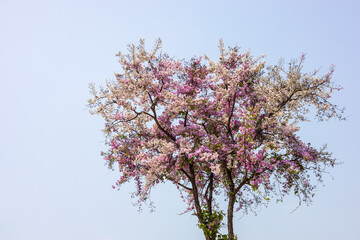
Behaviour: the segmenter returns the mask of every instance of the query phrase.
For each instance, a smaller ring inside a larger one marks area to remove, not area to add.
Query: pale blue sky
[[[116,181],[118,174],[107,169],[99,153],[106,149],[102,133],[103,121],[98,117],[91,116],[85,108],[89,97],[88,82],[94,82],[99,85],[112,78],[114,72],[120,70],[115,54],[120,50],[125,52],[127,43],[138,42],[139,38],[145,38],[148,47],[152,48],[155,38],[162,37],[164,50],[172,56],[188,59],[206,53],[215,59],[218,55],[218,39],[223,38],[226,45],[240,45],[243,50],[250,49],[254,55],[267,54],[267,62],[274,64],[281,56],[287,60],[300,56],[303,51],[307,54],[306,70],[321,66],[324,73],[330,64],[336,64],[334,80],[345,88],[335,96],[334,101],[347,108],[348,122],[303,123],[302,138],[318,147],[327,142],[329,148],[344,164],[331,170],[335,180],[325,176],[325,187],[319,189],[313,205],[309,207],[303,206],[290,215],[297,203],[292,197],[282,204],[272,204],[258,213],[236,218],[235,228],[240,240],[252,240],[269,239],[318,240],[359,239],[360,198],[359,123],[359,105],[360,3],[356,1],[312,1],[308,0],[298,1],[187,1],[33,1],[1,0],[0,5],[0,111],[0,240],[43,240],[52,239],[121,240],[126,239],[143,240],[203,240],[202,232],[196,227],[196,218],[190,215],[178,215],[185,207],[173,185],[160,185],[153,193],[152,199],[156,205],[156,213],[150,213],[146,207],[141,215],[131,204],[132,183],[118,191],[112,190],[111,185]]]

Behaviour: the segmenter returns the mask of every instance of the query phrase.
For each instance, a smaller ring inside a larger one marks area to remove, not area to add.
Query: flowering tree
[[[283,63],[266,67],[262,57],[254,59],[249,52],[240,53],[238,47],[225,49],[221,40],[219,45],[220,53],[219,61],[214,61],[205,56],[206,65],[201,57],[185,62],[179,61],[159,52],[161,41],[157,41],[152,52],[147,52],[141,39],[139,46],[129,45],[129,55],[118,54],[123,72],[115,75],[116,81],[106,83],[106,87],[100,88],[99,92],[91,85],[93,97],[89,102],[91,113],[101,115],[106,122],[104,131],[107,137],[108,152],[103,154],[110,168],[117,164],[121,174],[115,188],[132,179],[136,182],[139,202],[147,201],[151,189],[160,182],[169,181],[176,185],[188,206],[185,212],[194,212],[198,219],[198,224],[207,240],[223,239],[236,240],[233,229],[233,221],[234,211],[242,210],[246,212],[259,204],[265,203],[272,198],[281,199],[286,195],[292,193],[298,197],[300,202],[310,203],[317,182],[322,180],[325,167],[336,164],[335,159],[323,148],[318,150],[301,141],[295,133],[299,130],[298,123],[307,120],[306,116],[311,106],[316,113],[316,117],[320,120],[335,118],[343,119],[342,110],[329,101],[332,91],[341,89],[331,82],[333,66],[325,76],[318,76],[318,72],[302,73],[302,66],[305,56],[291,62],[286,70]],[[215,199],[220,193],[225,195],[228,206],[225,212],[220,209]],[[220,234],[221,222],[226,215],[227,234]]]

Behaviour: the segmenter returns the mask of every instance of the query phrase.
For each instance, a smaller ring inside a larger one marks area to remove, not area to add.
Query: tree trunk
[[[233,213],[235,200],[235,196],[233,192],[229,192],[229,202],[228,207],[227,220],[228,234],[229,240],[234,240],[233,222]]]
[[[196,193],[196,197],[194,193],[195,206],[196,212],[195,210],[196,214],[196,217],[197,215],[200,224],[204,224],[204,221],[202,217],[202,213],[200,203],[199,203],[197,194]],[[207,240],[212,240],[209,235],[208,237],[206,233],[203,229],[203,232],[206,239]]]
[[[205,224],[202,215],[201,204],[200,204],[198,192],[197,187],[195,180],[195,173],[192,164],[189,165],[190,169],[191,178],[189,179],[192,185],[192,191],[194,199],[195,211],[196,215],[198,218],[200,224]],[[207,236],[206,232],[203,230],[204,235],[206,239],[207,240],[214,240],[209,237],[211,236]]]

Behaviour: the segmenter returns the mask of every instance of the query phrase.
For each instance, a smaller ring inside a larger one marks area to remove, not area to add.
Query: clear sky
[[[256,215],[236,216],[235,230],[241,240],[280,240],[359,239],[360,197],[359,125],[360,121],[359,108],[360,2],[347,0],[257,1],[213,1],[209,0],[117,1],[36,1],[0,0],[0,7],[0,192],[0,240],[7,240],[76,240],[80,239],[93,240],[144,240],[203,240],[202,232],[196,227],[196,218],[190,214],[178,216],[185,208],[174,186],[165,184],[154,190],[152,199],[156,206],[154,214],[145,207],[142,214],[131,203],[136,201],[130,197],[134,186],[130,183],[117,192],[111,188],[118,176],[117,171],[111,172],[105,166],[99,152],[106,149],[102,132],[103,120],[89,114],[86,106],[89,96],[88,83],[93,82],[100,86],[107,79],[113,79],[113,73],[120,70],[115,54],[119,51],[125,51],[127,43],[138,42],[139,38],[145,38],[148,47],[152,48],[155,38],[163,38],[163,50],[174,56],[187,59],[206,53],[214,59],[218,56],[218,39],[223,38],[226,46],[240,45],[244,51],[251,48],[253,55],[267,54],[267,63],[275,64],[279,58],[291,59],[307,53],[306,70],[322,67],[322,73],[326,72],[330,64],[336,64],[334,80],[345,88],[332,99],[347,109],[348,121],[313,122],[304,124],[301,134],[304,140],[319,147],[328,142],[328,149],[344,163],[331,170],[334,180],[329,176],[325,176],[325,187],[320,187],[313,205],[300,207],[296,212],[289,214],[297,205],[296,199],[289,198],[283,203],[264,208]]]

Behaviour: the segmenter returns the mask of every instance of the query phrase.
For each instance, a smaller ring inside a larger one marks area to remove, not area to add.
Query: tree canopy
[[[288,194],[295,194],[301,202],[310,203],[317,183],[321,181],[325,168],[337,164],[336,160],[324,147],[317,149],[302,141],[296,134],[299,130],[299,122],[308,121],[308,112],[315,112],[316,119],[321,121],[333,118],[343,119],[343,110],[329,100],[333,91],[342,89],[330,80],[334,70],[332,66],[327,74],[320,76],[318,70],[308,73],[303,72],[304,55],[286,65],[282,62],[274,66],[266,65],[263,57],[253,58],[249,51],[241,53],[238,47],[225,48],[223,42],[219,43],[220,55],[219,60],[215,61],[206,56],[183,61],[172,58],[160,51],[161,43],[160,38],[152,51],[145,51],[143,39],[139,45],[129,45],[129,54],[118,54],[123,72],[115,74],[116,80],[106,82],[106,86],[98,90],[91,84],[92,98],[89,103],[91,113],[101,115],[106,122],[104,130],[109,148],[103,155],[111,169],[116,163],[121,174],[115,188],[132,179],[136,182],[136,193],[140,202],[147,201],[152,188],[161,182],[170,181],[179,189],[181,196],[187,203],[187,212],[195,212],[206,240],[225,239],[236,239],[233,229],[233,217],[235,211],[248,211],[272,198],[281,199]],[[218,195],[225,195],[229,207],[224,211],[220,209],[216,200]],[[227,234],[220,234],[221,221],[226,216]]]

